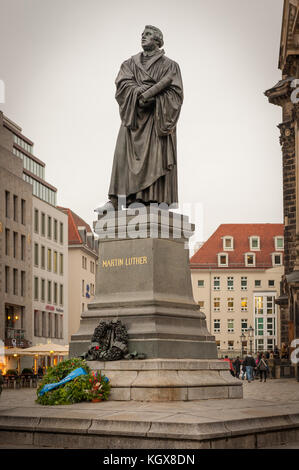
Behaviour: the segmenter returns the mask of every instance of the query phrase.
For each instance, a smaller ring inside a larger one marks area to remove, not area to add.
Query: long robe
[[[119,105],[121,124],[116,144],[109,193],[109,198],[124,194],[129,201],[140,200],[147,202],[154,201],[161,203],[174,204],[178,202],[177,171],[176,126],[178,120],[183,99],[183,88],[180,70],[178,64],[165,56],[161,49],[144,63],[142,53],[133,56],[122,64],[116,80],[116,99]],[[145,108],[139,107],[138,100],[141,92],[151,93],[151,87],[168,81],[168,85],[155,96],[155,104]]]

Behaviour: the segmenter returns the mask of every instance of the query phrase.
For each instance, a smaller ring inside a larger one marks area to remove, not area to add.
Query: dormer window
[[[229,236],[225,236],[224,238],[223,236],[223,250],[233,250],[234,248],[234,241],[233,237]]]
[[[254,267],[255,265],[255,253],[246,253],[245,256],[245,265],[248,267]]]
[[[284,250],[284,237],[280,236],[276,236],[275,238],[274,236],[275,242],[275,250]]]
[[[224,253],[219,253],[218,256],[218,266],[219,266],[223,267],[228,266],[228,254]]]
[[[250,240],[250,250],[254,251],[255,250],[260,250],[260,237],[258,236],[251,236],[249,240]]]
[[[282,264],[282,254],[280,253],[272,253],[272,262],[273,266],[281,266]]]

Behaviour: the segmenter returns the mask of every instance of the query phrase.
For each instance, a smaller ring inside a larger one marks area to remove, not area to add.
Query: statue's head
[[[160,48],[164,45],[163,36],[161,30],[154,26],[150,25],[146,25],[144,30],[142,34],[141,43],[143,49],[146,50],[152,50],[156,48]]]

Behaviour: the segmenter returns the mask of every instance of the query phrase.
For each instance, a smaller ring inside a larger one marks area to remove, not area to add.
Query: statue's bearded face
[[[158,47],[157,42],[155,37],[155,33],[153,30],[146,28],[143,32],[141,38],[141,45],[144,50],[149,51],[153,50]]]

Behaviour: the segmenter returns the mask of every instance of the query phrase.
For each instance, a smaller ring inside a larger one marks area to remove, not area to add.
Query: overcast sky
[[[0,78],[5,82],[6,98],[0,109],[11,119],[21,126],[24,134],[34,141],[34,154],[46,163],[46,180],[58,188],[58,204],[70,208],[91,224],[95,217],[93,210],[106,201],[116,140],[120,124],[114,81],[122,62],[141,50],[140,37],[145,24],[152,24],[163,30],[165,55],[179,63],[183,77],[185,98],[177,130],[179,193],[180,203],[198,205],[202,210],[198,238],[206,240],[221,223],[282,223],[282,167],[278,125],[281,121],[281,109],[268,103],[263,91],[272,87],[281,77],[278,62],[283,0],[128,0],[0,0]]]

